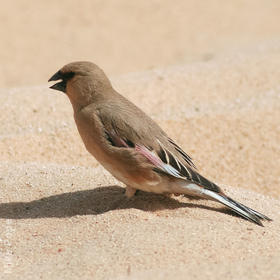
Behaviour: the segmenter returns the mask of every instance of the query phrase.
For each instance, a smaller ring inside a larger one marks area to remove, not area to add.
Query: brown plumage
[[[249,220],[261,225],[261,219],[271,220],[269,218],[233,200],[224,194],[222,190],[215,184],[202,176],[198,173],[191,159],[154,121],[135,105],[114,90],[109,80],[101,69],[96,65],[90,62],[74,62],[66,65],[53,75],[49,81],[61,81],[50,87],[66,93],[73,107],[76,125],[87,150],[110,172],[118,179],[127,185],[126,196],[132,197],[137,189],[158,193],[175,193],[199,196],[204,198],[213,199],[229,207],[235,212]]]

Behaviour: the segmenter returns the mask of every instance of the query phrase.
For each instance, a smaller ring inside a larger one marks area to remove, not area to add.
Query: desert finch
[[[191,159],[154,121],[135,105],[114,90],[108,78],[98,66],[90,62],[74,62],[64,66],[49,79],[49,81],[59,81],[49,88],[65,92],[73,106],[75,123],[87,150],[114,176],[125,184],[127,197],[133,196],[138,189],[148,192],[171,194],[183,194],[215,200],[225,205],[243,217],[260,225],[262,219],[271,220],[266,216],[244,205],[233,200],[224,193],[221,188],[198,173]]]

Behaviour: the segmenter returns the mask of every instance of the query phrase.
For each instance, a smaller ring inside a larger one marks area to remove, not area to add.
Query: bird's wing
[[[187,164],[188,164],[192,167],[196,169],[196,167],[192,160],[192,159],[189,155],[184,152],[182,148],[181,148],[170,138],[168,138],[168,140],[174,147],[177,152],[180,153],[183,158]]]
[[[192,182],[212,191],[220,192],[220,188],[215,184],[204,177],[197,172],[191,159],[174,141],[169,138],[155,122],[145,115],[139,116],[141,121],[133,121],[129,116],[137,114],[141,114],[134,108],[133,114],[125,112],[114,104],[114,111],[110,110],[110,106],[102,106],[102,109],[98,110],[98,115],[104,128],[104,134],[109,143],[114,147],[132,149],[143,156],[154,166],[154,170],[165,174],[171,176]]]
[[[169,175],[192,182],[198,185],[215,192],[220,192],[220,188],[218,186],[201,175],[193,168],[188,165],[184,164],[181,159],[178,157],[161,143],[159,139],[156,139],[159,145],[159,150],[150,150],[146,147],[142,145],[135,146],[139,152],[147,158],[156,163],[157,160],[160,159],[160,166],[159,164],[160,170],[158,171],[163,171]]]

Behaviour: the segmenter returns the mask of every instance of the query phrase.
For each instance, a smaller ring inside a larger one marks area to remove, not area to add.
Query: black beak
[[[48,82],[53,81],[63,80],[57,83],[56,83],[50,87],[52,89],[64,92],[65,94],[66,90],[66,81],[65,81],[63,76],[60,71],[56,72],[48,81]]]

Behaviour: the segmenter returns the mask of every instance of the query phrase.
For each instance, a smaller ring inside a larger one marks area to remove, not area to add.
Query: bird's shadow
[[[70,217],[78,215],[98,215],[110,211],[122,209],[130,209],[132,208],[144,211],[154,211],[168,209],[175,209],[183,207],[193,208],[192,207],[205,209],[224,213],[234,215],[234,213],[224,208],[216,208],[195,203],[189,203],[181,202],[173,198],[169,198],[165,196],[150,193],[140,192],[131,199],[127,199],[124,195],[124,189],[118,186],[109,186],[105,187],[100,187],[93,189],[59,194],[27,202],[20,202],[0,203],[0,218],[13,219],[29,219],[58,217],[56,218]]]

